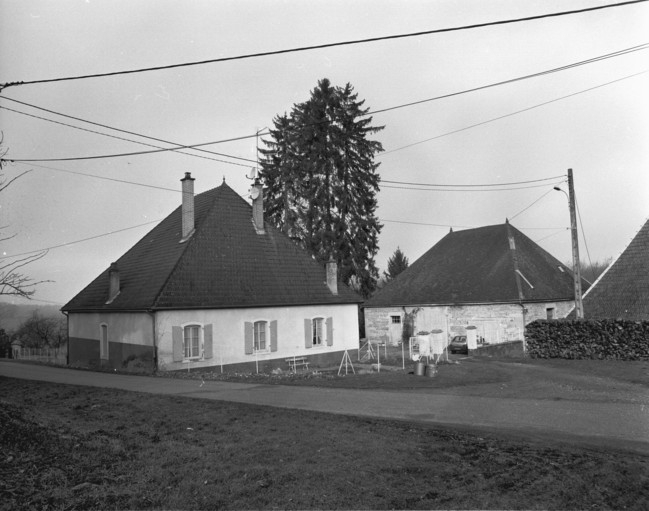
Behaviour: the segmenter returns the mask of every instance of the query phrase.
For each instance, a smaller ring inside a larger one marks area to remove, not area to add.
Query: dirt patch
[[[223,402],[218,402],[23,380],[0,378],[3,394],[0,404],[0,509],[50,509],[54,510],[111,509],[598,509],[646,509],[649,505],[649,458],[640,454],[560,443],[548,438],[529,439],[490,432],[427,426],[400,421],[361,418]]]

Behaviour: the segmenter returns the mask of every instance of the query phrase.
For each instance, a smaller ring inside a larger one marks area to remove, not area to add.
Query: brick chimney
[[[108,299],[106,303],[109,304],[115,299],[120,292],[120,277],[116,262],[112,262],[110,266],[108,271],[109,279],[109,286]]]
[[[191,177],[190,173],[186,171],[184,179],[181,179],[182,187],[182,233],[181,243],[185,241],[193,234],[195,225],[194,202],[194,183],[195,179]]]
[[[338,279],[337,263],[331,258],[326,264],[326,283],[330,290],[334,295],[338,295],[338,289],[337,285]]]
[[[265,234],[264,225],[264,212],[263,207],[264,203],[263,198],[263,186],[258,179],[256,179],[251,189],[252,204],[253,210],[253,215],[252,220],[257,234]]]

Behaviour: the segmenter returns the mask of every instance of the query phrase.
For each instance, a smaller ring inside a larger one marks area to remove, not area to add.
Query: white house
[[[69,364],[75,366],[121,368],[143,367],[162,370],[212,367],[224,371],[265,371],[288,367],[287,358],[305,357],[313,367],[340,363],[345,350],[358,349],[358,308],[361,298],[338,280],[335,261],[322,266],[281,232],[264,222],[262,185],[255,183],[251,190],[252,206],[225,184],[194,197],[194,180],[188,172],[182,180],[182,204],[61,309],[68,316],[69,336]]]

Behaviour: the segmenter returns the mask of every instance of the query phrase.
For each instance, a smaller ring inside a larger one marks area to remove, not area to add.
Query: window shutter
[[[245,354],[253,354],[254,350],[253,343],[253,323],[249,322],[244,322],[244,338]]]
[[[313,344],[312,321],[308,318],[304,320],[305,332],[305,348],[312,348]]]
[[[184,357],[183,342],[183,328],[176,326],[172,326],[172,339],[173,361],[178,362],[182,361]]]
[[[209,359],[213,357],[213,324],[206,324],[204,327],[204,358]]]
[[[326,320],[327,342],[328,347],[333,345],[333,318],[329,316]]]
[[[278,348],[277,347],[277,321],[275,320],[270,322],[270,342],[271,352],[276,352]]]

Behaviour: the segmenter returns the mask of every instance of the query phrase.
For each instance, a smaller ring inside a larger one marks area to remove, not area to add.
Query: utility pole
[[[582,296],[581,278],[577,228],[576,207],[572,169],[568,169],[569,204],[571,223],[571,232],[572,246],[573,266],[575,305],[576,317],[583,320],[584,314]]]

